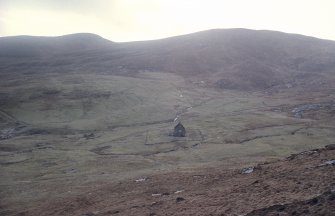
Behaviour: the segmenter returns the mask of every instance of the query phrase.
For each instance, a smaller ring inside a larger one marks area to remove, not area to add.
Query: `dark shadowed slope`
[[[29,62],[29,70],[37,72],[59,71],[59,67],[64,71],[98,72],[124,74],[132,74],[143,70],[173,72],[184,76],[196,82],[204,81],[209,85],[224,88],[246,90],[265,89],[280,85],[297,85],[317,79],[329,80],[329,74],[333,74],[335,70],[335,42],[304,36],[271,31],[260,31],[241,29],[231,29],[223,30],[217,29],[164,39],[151,41],[120,43],[111,43],[95,35],[81,34],[50,38],[44,37],[16,37],[0,38],[1,71],[8,71],[25,72]],[[23,59],[7,59],[11,56],[29,56],[35,58]],[[46,58],[50,53],[53,58]]]
[[[215,83],[224,88],[243,88],[247,89],[260,88],[267,88],[272,86],[289,82],[306,74],[312,74],[335,71],[335,42],[329,41],[303,36],[270,31],[257,31],[242,29],[231,29],[229,30],[212,30],[155,41],[129,43],[124,45],[129,49],[133,49],[137,56],[128,55],[129,61],[133,67],[176,72],[177,73],[202,79],[208,79],[211,83]]]

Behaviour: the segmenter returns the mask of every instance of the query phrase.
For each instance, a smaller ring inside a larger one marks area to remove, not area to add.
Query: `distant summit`
[[[114,43],[107,40],[97,35],[88,33],[77,33],[68,35],[53,37],[26,36],[0,37],[0,56],[7,57],[29,57],[51,55],[58,54],[62,54],[74,52],[83,52],[91,50],[102,49],[106,47],[110,46]]]

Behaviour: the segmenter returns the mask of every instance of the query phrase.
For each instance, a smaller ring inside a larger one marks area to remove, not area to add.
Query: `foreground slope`
[[[243,173],[243,166],[238,169],[212,168],[197,170],[183,170],[156,175],[142,176],[142,178],[128,180],[114,184],[107,184],[85,189],[79,195],[59,198],[56,202],[45,201],[38,203],[30,203],[30,207],[17,206],[16,211],[23,215],[94,215],[98,216],[119,215],[255,215],[333,215],[335,208],[335,168],[335,145],[330,145],[324,149],[317,149],[293,155],[285,159],[274,162],[258,164],[251,173]]]

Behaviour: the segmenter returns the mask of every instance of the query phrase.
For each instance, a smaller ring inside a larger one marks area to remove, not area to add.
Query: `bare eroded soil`
[[[259,164],[254,167],[252,173],[242,173],[247,170],[242,168],[234,169],[222,168],[218,167],[214,168],[190,170],[183,170],[160,174],[103,185],[97,189],[83,190],[82,194],[56,200],[48,200],[38,203],[31,203],[31,207],[27,206],[17,206],[12,215],[79,215],[83,216],[94,215],[100,216],[111,215],[331,215],[335,210],[334,192],[335,188],[335,168],[334,170],[335,149],[334,145],[330,145],[325,148],[308,151],[293,155],[285,159],[273,162]]]

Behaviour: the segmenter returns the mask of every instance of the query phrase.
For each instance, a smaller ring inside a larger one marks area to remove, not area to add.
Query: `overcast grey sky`
[[[0,36],[21,35],[37,35],[54,36],[82,32],[89,32],[98,34],[113,41],[129,41],[155,39],[215,28],[242,28],[275,30],[293,33],[297,33],[327,39],[335,40],[335,0],[0,0]]]

